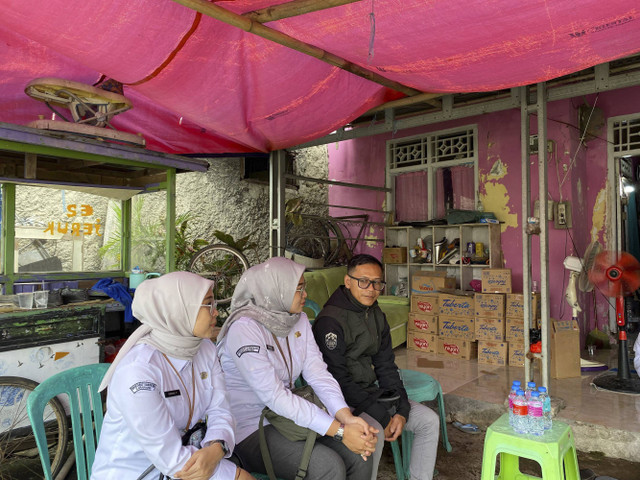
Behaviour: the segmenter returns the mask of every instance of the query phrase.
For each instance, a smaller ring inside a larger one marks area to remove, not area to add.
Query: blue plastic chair
[[[410,370],[401,369],[401,374],[409,399],[419,403],[426,401],[437,399],[438,403],[438,411],[440,419],[441,435],[441,440],[443,445],[447,452],[451,452],[452,448],[448,439],[445,409],[442,389],[438,381],[426,373]],[[402,452],[400,452],[400,448],[397,441],[391,442],[392,451],[398,480],[408,480],[410,476],[409,468],[411,456],[411,451],[413,440],[413,432],[404,430],[401,436]]]
[[[64,394],[68,396],[73,438],[77,476],[78,480],[89,480],[101,429],[103,421],[103,404],[101,396],[97,390],[110,364],[92,364],[74,368],[58,373],[39,384],[27,399],[27,410],[33,430],[46,480],[52,480],[49,453],[43,419],[43,415],[46,404],[51,398]]]

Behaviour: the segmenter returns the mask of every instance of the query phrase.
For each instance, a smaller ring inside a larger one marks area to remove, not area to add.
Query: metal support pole
[[[284,150],[272,151],[270,157],[270,223],[269,227],[270,231],[270,256],[284,256],[285,240],[285,186],[286,159]]]
[[[175,270],[175,237],[176,201],[176,169],[168,169],[166,173],[166,241],[165,246],[166,250],[165,255],[165,272],[169,273]]]
[[[121,263],[120,267],[123,271],[128,273],[131,272],[131,255],[132,237],[131,239],[132,231],[131,226],[132,204],[132,199],[128,199],[121,202],[121,223],[120,227],[121,235]]]
[[[4,294],[13,294],[13,286],[15,279],[15,204],[16,184],[6,183],[2,185],[2,235],[2,272],[7,278],[4,284],[5,290]]]
[[[530,204],[531,200],[530,189],[530,160],[529,149],[530,127],[530,88],[526,86],[520,88],[521,116],[521,179],[522,186],[521,191],[522,213],[522,251],[523,273],[524,320],[524,349],[525,353],[529,353],[530,341],[529,328],[531,324],[531,297],[527,293],[531,291],[531,238],[527,230],[528,218],[530,215]],[[531,381],[531,362],[525,355],[524,369],[525,367],[525,382]]]
[[[542,349],[541,353],[542,369],[542,385],[548,388],[549,384],[549,318],[550,314],[549,301],[549,255],[547,213],[548,182],[547,173],[547,92],[545,83],[537,83],[538,145],[538,170],[539,192],[540,232],[541,311],[541,331]]]

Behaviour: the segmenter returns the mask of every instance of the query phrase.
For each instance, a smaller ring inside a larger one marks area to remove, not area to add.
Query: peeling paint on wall
[[[373,238],[380,237],[380,229],[379,229],[375,226],[369,226],[367,233],[365,234],[366,238]],[[373,241],[369,241],[365,242],[367,247],[371,248],[375,248],[379,246],[379,242]]]
[[[518,228],[517,214],[510,213],[509,204],[510,197],[507,193],[506,185],[494,182],[488,182],[484,184],[484,194],[480,194],[480,199],[486,212],[493,212],[498,220],[502,221],[501,230],[503,233],[508,227]]]
[[[592,216],[591,241],[595,241],[599,239],[599,234],[603,229],[605,224],[606,216],[606,189],[602,188],[598,193],[594,205]]]
[[[504,178],[507,174],[507,166],[499,157],[493,164],[489,172],[483,179],[485,181],[496,180]]]

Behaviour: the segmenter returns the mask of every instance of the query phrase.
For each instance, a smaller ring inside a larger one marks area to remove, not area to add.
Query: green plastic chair
[[[441,440],[443,445],[447,452],[451,452],[452,448],[448,439],[446,419],[444,404],[443,394],[440,383],[429,375],[425,373],[412,370],[401,369],[401,374],[409,399],[419,403],[432,400],[437,399],[441,431]],[[401,451],[397,441],[391,442],[392,451],[398,480],[407,480],[411,477],[409,470],[414,433],[404,429],[401,435]]]
[[[508,414],[504,414],[488,427],[485,438],[482,467],[481,480],[498,480],[521,479],[533,480],[540,478],[523,474],[519,471],[519,457],[525,458],[536,461],[540,465],[543,480],[581,480],[576,451],[571,428],[565,423],[554,420],[551,430],[547,431],[541,436],[515,433],[508,421]],[[495,477],[496,459],[498,454],[500,458],[500,474]]]
[[[64,394],[68,396],[73,438],[77,476],[79,480],[89,480],[103,421],[103,404],[101,396],[97,390],[110,364],[92,364],[74,368],[58,373],[39,384],[27,400],[27,410],[33,430],[46,480],[52,480],[49,454],[43,419],[44,408],[51,398]]]

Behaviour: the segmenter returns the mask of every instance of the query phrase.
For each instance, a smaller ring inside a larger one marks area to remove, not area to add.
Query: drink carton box
[[[433,334],[430,334],[417,331],[408,331],[407,336],[407,348],[412,350],[430,353],[435,353],[437,350],[437,336]]]
[[[524,294],[520,293],[512,293],[506,295],[506,317],[524,317]],[[532,318],[536,319],[540,318],[540,314],[541,298],[539,293],[532,293],[531,302]]]
[[[441,354],[452,357],[467,360],[477,358],[478,348],[477,342],[467,340],[452,338],[438,338],[438,353]]]
[[[425,294],[440,291],[444,289],[456,289],[456,278],[442,275],[445,272],[420,271],[413,274],[411,280],[411,294]]]
[[[581,375],[580,356],[580,334],[578,325],[575,320],[569,320],[561,321],[552,319],[551,337],[550,346],[550,369],[552,378],[563,378],[578,377]]]
[[[440,315],[438,320],[439,330],[439,336],[443,338],[457,338],[471,341],[475,340],[474,318],[470,317],[458,317],[444,316]]]
[[[487,317],[504,319],[505,315],[505,294],[490,294],[476,293],[474,297],[475,299],[475,313],[476,317]]]
[[[508,344],[505,342],[478,341],[478,363],[494,365],[506,365],[507,360]]]
[[[425,314],[438,315],[439,311],[439,299],[437,294],[426,295],[420,294],[411,294],[411,312]]]
[[[504,340],[505,332],[505,319],[495,318],[475,317],[475,334],[476,340],[485,340],[502,342]]]
[[[505,327],[505,339],[509,342],[524,342],[524,318],[517,318],[507,317]]]
[[[482,293],[512,293],[511,278],[511,269],[484,269],[481,276],[482,284]]]
[[[414,313],[410,313],[408,322],[407,326],[407,330],[410,331],[434,334],[438,335],[438,316]]]
[[[407,247],[384,247],[382,256],[384,264],[397,264],[406,263],[407,259]]]
[[[524,343],[518,342],[508,342],[508,349],[509,353],[508,358],[508,365],[513,366],[524,366],[525,356]]]
[[[467,317],[471,318],[475,317],[475,303],[472,295],[441,293],[439,295],[439,309],[440,315],[449,316]]]

